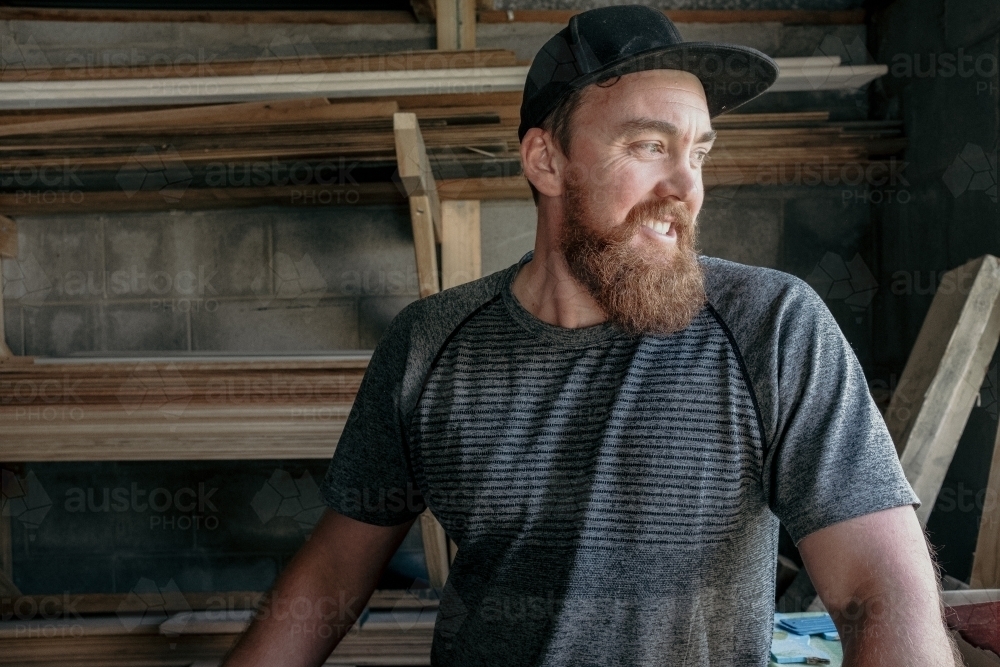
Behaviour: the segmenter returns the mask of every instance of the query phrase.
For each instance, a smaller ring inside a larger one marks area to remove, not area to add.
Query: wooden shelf
[[[0,385],[9,398],[0,407],[0,462],[135,460],[206,460],[308,458],[330,459],[368,363],[368,355],[347,357],[232,358],[211,360],[186,358],[170,359],[48,361],[0,366]]]

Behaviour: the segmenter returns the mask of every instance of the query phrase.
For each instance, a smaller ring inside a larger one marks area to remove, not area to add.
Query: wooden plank
[[[259,11],[219,10],[215,11],[169,10],[101,9],[71,9],[12,7],[0,7],[0,21],[57,21],[80,22],[168,22],[234,24],[261,24],[284,23],[310,25],[314,24],[337,25],[415,23],[416,17],[409,11],[368,10],[350,11],[301,11]]]
[[[161,131],[222,123],[228,127],[257,127],[263,125],[288,124],[321,121],[333,121],[364,118],[390,118],[399,109],[395,102],[356,102],[332,103],[323,97],[313,98],[175,108],[155,111],[91,114],[68,118],[7,125],[0,125],[0,137],[50,133],[92,131],[102,129],[122,130],[135,128]]]
[[[46,614],[52,618],[99,614],[140,613],[145,610],[143,601],[131,594],[92,594],[29,595],[16,597],[0,597],[0,618],[10,618],[20,610],[31,609],[47,609]],[[190,611],[236,610],[253,609],[257,607],[265,593],[261,591],[218,591],[214,592],[184,592],[179,596],[164,596],[162,610],[166,613]],[[372,609],[433,609],[438,607],[439,600],[428,591],[391,589],[375,590],[367,606]]]
[[[0,384],[12,398],[0,405],[0,461],[189,460],[221,460],[286,458],[329,458],[346,420],[367,364],[367,356],[340,357],[209,360],[194,359],[93,361],[0,365]]]
[[[423,512],[420,516],[422,538],[428,573],[431,587],[439,590],[443,589],[448,576],[450,563],[449,556],[448,539],[442,526],[428,509]]]
[[[17,258],[18,254],[18,233],[17,226],[15,221],[3,215],[0,215],[0,258]],[[1,295],[3,290],[0,290]]]
[[[423,196],[428,201],[422,206],[428,206],[435,239],[440,239],[441,234],[440,223],[440,203],[435,182],[423,137],[415,114],[408,112],[400,112],[393,115],[393,127],[399,180],[408,197]]]
[[[1000,588],[1000,429],[998,429],[993,454],[973,561],[970,583],[972,588],[989,589]]]
[[[431,215],[431,205],[428,196],[411,196],[409,200],[411,223],[413,233],[420,298],[425,297],[440,291],[438,273],[437,252]]]
[[[459,16],[459,49],[465,51],[476,50],[476,27],[477,23],[476,16],[476,0],[458,0]]]
[[[309,56],[298,58],[264,58],[252,60],[214,60],[208,63],[180,64],[168,67],[156,64],[131,66],[36,68],[11,68],[0,74],[0,81],[94,81],[124,79],[150,79],[157,80],[187,78],[237,76],[269,77],[280,74],[289,74],[411,71],[495,67],[510,67],[518,64],[515,52],[502,49],[486,49],[477,51],[457,50],[425,50],[334,56]]]
[[[664,10],[665,14],[676,23],[751,23],[776,22],[784,24],[837,25],[852,25],[863,24],[865,20],[865,10],[829,11],[813,10]],[[487,10],[479,12],[479,23],[505,23],[516,22],[566,24],[572,16],[584,10]]]
[[[927,521],[986,373],[987,367],[1000,338],[1000,260],[990,255],[985,255],[945,274],[921,329],[885,416],[906,476],[922,503],[917,513],[923,526]]]
[[[238,638],[239,634],[168,634],[156,623],[161,619],[155,615],[130,619],[128,626],[117,615],[71,621],[0,621],[0,653],[4,665],[43,667],[182,667],[219,665],[226,652]],[[417,666],[430,664],[433,629],[428,623],[418,623],[410,628],[391,622],[376,623],[374,628],[353,627],[323,664],[340,666],[379,665]]]
[[[457,0],[436,0],[436,24],[437,46],[438,50],[459,50],[459,13]]]
[[[6,341],[3,291],[4,293],[3,258],[17,258],[18,251],[17,225],[13,220],[0,214],[0,360],[9,361],[14,355]]]
[[[441,280],[443,290],[481,277],[480,201],[476,200],[442,201]]]

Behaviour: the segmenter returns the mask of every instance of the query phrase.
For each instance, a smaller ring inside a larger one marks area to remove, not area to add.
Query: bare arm
[[[348,631],[368,601],[384,568],[406,535],[413,522],[391,527],[381,527],[353,520],[328,509],[317,524],[310,538],[284,570],[259,611],[257,617],[226,658],[224,667],[272,667],[276,665],[300,667],[321,665]]]
[[[909,667],[940,667],[962,664],[945,629],[936,574],[923,533],[912,507],[906,506],[878,512],[841,522],[820,530],[802,539],[799,548],[807,570],[823,602],[837,625],[843,641],[845,667],[880,667],[886,665],[905,665]]]

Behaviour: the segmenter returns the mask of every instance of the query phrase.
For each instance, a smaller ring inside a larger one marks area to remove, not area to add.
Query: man
[[[509,269],[412,304],[396,318],[377,347],[322,488],[330,509],[270,594],[267,618],[257,621],[231,655],[227,665],[315,665],[324,660],[366,602],[387,562],[419,514],[428,506],[459,546],[442,598],[432,650],[433,665],[542,665],[546,666],[665,665],[761,666],[768,664],[779,517],[797,542],[810,575],[842,634],[846,665],[933,667],[955,664],[942,621],[934,569],[912,506],[916,502],[852,351],[818,296],[793,276],[695,255],[695,222],[704,197],[701,170],[714,139],[710,118],[756,96],[776,79],[776,66],[764,55],[744,47],[684,43],[663,13],[632,5],[579,13],[535,58],[525,90],[520,131],[523,169],[536,194],[538,221],[535,250]]]

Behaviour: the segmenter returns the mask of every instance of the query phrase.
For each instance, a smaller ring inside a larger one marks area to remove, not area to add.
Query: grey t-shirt
[[[901,470],[886,427],[870,397],[861,367],[825,305],[806,283],[781,272],[702,257],[709,304],[684,331],[669,335],[631,336],[609,323],[572,330],[544,323],[519,305],[509,285],[530,252],[518,265],[411,304],[396,317],[377,346],[321,489],[329,506],[348,517],[382,526],[403,523],[429,507],[459,548],[443,593],[431,651],[433,666],[763,666],[768,660],[779,518],[796,541],[818,529],[855,516],[918,502]]]

